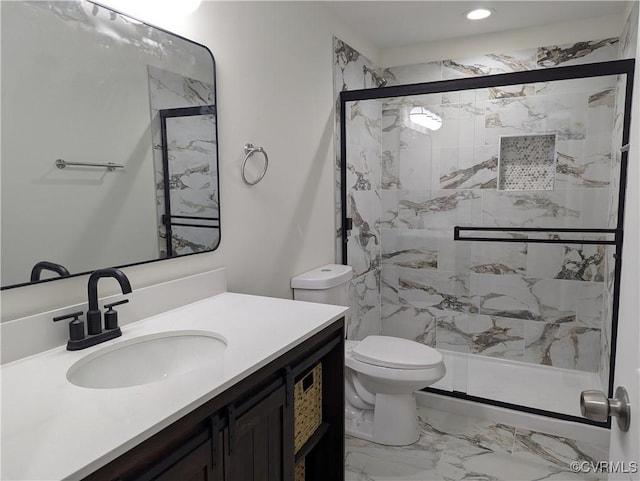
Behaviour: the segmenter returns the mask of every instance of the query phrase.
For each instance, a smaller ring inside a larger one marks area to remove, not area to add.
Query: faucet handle
[[[104,309],[108,309],[104,314],[105,330],[112,330],[118,328],[118,322],[117,318],[118,314],[113,308],[115,306],[124,304],[129,302],[128,298],[123,300],[104,305]]]
[[[106,303],[103,307],[106,309],[112,310],[112,307],[119,305],[124,304],[129,302],[129,299],[125,299],[113,303],[107,304]]]
[[[83,311],[79,311],[73,313],[61,316],[55,317],[53,319],[54,323],[60,321],[73,318],[73,319],[69,324],[69,341],[75,341],[84,339],[85,335],[84,330],[84,322],[79,319],[79,316],[83,315]]]

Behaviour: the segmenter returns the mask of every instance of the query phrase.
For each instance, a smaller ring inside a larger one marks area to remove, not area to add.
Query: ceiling
[[[322,3],[331,10],[348,25],[378,48],[388,48],[490,33],[616,14],[623,14],[630,2],[624,1],[567,1],[553,0],[531,1],[466,1],[448,0],[398,1],[323,1]],[[494,9],[494,14],[487,19],[478,21],[468,21],[463,13],[481,6]]]

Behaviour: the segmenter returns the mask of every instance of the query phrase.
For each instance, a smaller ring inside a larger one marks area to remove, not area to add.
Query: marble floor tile
[[[435,480],[439,479],[437,473],[431,469],[425,470],[405,463],[397,462],[387,459],[357,452],[353,453],[348,452],[346,457],[345,476],[345,481],[420,481]]]
[[[562,481],[584,480],[597,481],[606,479],[606,475],[572,473],[569,465],[572,460],[586,460],[596,462],[608,459],[608,448],[598,445],[523,429],[476,418],[468,417],[423,407],[418,407],[421,436],[416,444],[405,447],[384,446],[348,436],[346,440],[345,479],[349,481],[429,481],[433,480],[446,481],[470,480],[485,481],[530,481],[539,480]]]
[[[517,428],[514,447],[514,454],[521,457],[533,457],[545,462],[548,464],[557,466],[566,471],[570,471],[570,463],[573,461],[587,461],[595,464],[600,461],[608,459],[608,449],[585,441],[568,439],[563,437],[546,434],[520,428]]]

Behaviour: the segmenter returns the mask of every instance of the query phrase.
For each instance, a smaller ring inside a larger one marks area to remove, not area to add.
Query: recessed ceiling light
[[[466,15],[467,19],[473,20],[477,20],[484,19],[488,17],[493,13],[490,9],[479,8],[467,12]]]

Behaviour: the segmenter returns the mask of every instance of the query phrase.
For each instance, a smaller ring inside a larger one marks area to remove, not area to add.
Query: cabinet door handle
[[[216,414],[210,418],[211,438],[211,444],[212,466],[214,469],[217,467],[219,446],[218,444],[219,435],[221,424],[220,416]]]
[[[292,370],[290,366],[286,366],[285,373],[286,384],[285,407],[289,408],[288,407],[293,404],[294,390],[294,378]]]
[[[228,454],[231,455],[235,441],[236,435],[236,429],[235,410],[234,405],[230,405],[226,407],[227,411],[227,415],[228,421],[229,439]]]

